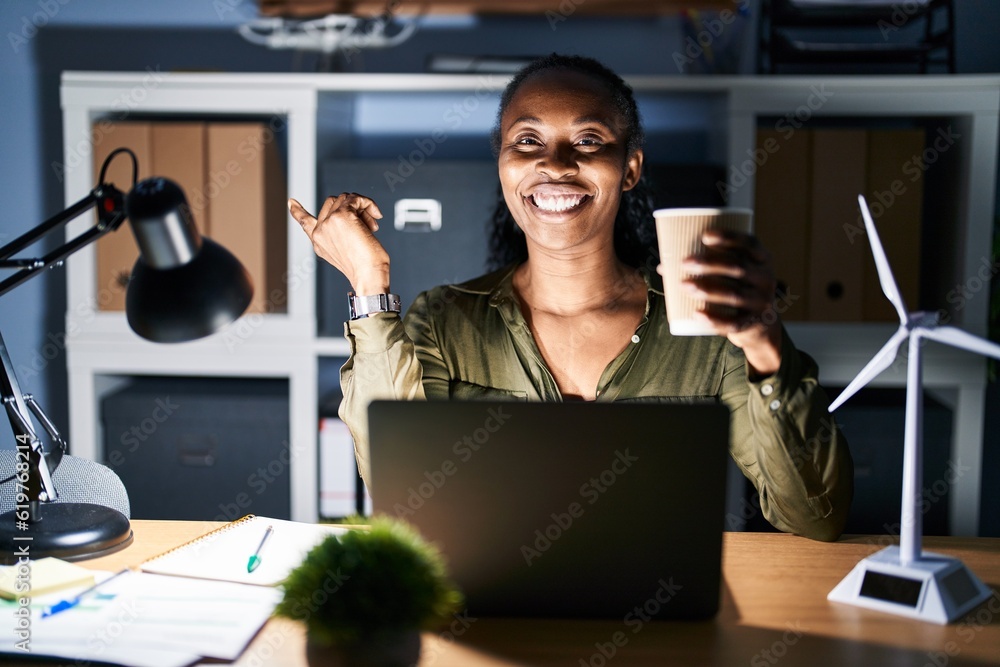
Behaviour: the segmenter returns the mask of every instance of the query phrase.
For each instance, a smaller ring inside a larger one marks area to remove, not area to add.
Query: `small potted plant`
[[[336,665],[393,667],[416,664],[420,653],[420,631],[438,626],[460,608],[463,597],[447,576],[441,554],[408,524],[381,516],[373,520],[367,528],[361,527],[327,538],[311,550],[301,565],[292,571],[284,583],[284,596],[276,611],[277,615],[303,621],[307,628],[307,655],[310,665]]]

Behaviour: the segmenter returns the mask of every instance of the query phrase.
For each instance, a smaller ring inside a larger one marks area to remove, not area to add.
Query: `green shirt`
[[[815,539],[834,540],[842,533],[853,492],[853,465],[846,442],[827,410],[828,400],[817,381],[818,369],[811,357],[797,350],[784,332],[781,368],[774,375],[757,380],[749,377],[743,352],[721,336],[673,336],[669,333],[662,290],[644,273],[648,288],[645,314],[629,344],[603,371],[597,389],[597,401],[643,401],[674,402],[720,400],[731,409],[730,455],[758,490],[762,514],[777,528]],[[340,372],[344,396],[339,415],[352,431],[361,475],[369,482],[367,406],[374,398],[405,399],[443,398],[557,401],[564,400],[534,341],[512,287],[513,266],[462,284],[438,287],[419,295],[402,320],[395,314],[384,313],[346,323],[344,332],[351,346],[351,356]]]

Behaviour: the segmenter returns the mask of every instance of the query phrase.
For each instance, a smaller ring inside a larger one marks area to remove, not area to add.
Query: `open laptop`
[[[372,496],[375,511],[406,519],[443,552],[451,576],[464,593],[472,616],[616,618],[639,624],[653,618],[697,619],[714,616],[719,605],[729,414],[726,406],[715,404],[452,402],[374,401],[369,408]]]

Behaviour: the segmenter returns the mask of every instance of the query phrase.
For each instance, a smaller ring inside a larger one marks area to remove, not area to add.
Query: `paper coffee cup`
[[[696,318],[696,313],[705,306],[704,300],[695,297],[682,287],[682,281],[689,275],[681,269],[681,264],[685,258],[703,252],[702,236],[706,230],[715,228],[750,233],[752,229],[752,210],[740,208],[669,208],[654,211],[661,263],[668,322],[671,334],[684,336],[693,335],[715,335],[710,323]]]

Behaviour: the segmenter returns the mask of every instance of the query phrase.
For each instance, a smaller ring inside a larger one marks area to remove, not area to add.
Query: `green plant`
[[[436,548],[427,542],[408,524],[385,517],[374,518],[367,529],[361,527],[326,539],[310,551],[301,565],[292,572],[284,583],[284,596],[276,611],[277,615],[305,621],[311,640],[326,645],[344,645],[419,629],[432,629],[458,610],[462,602],[461,594],[448,578],[442,557]]]

